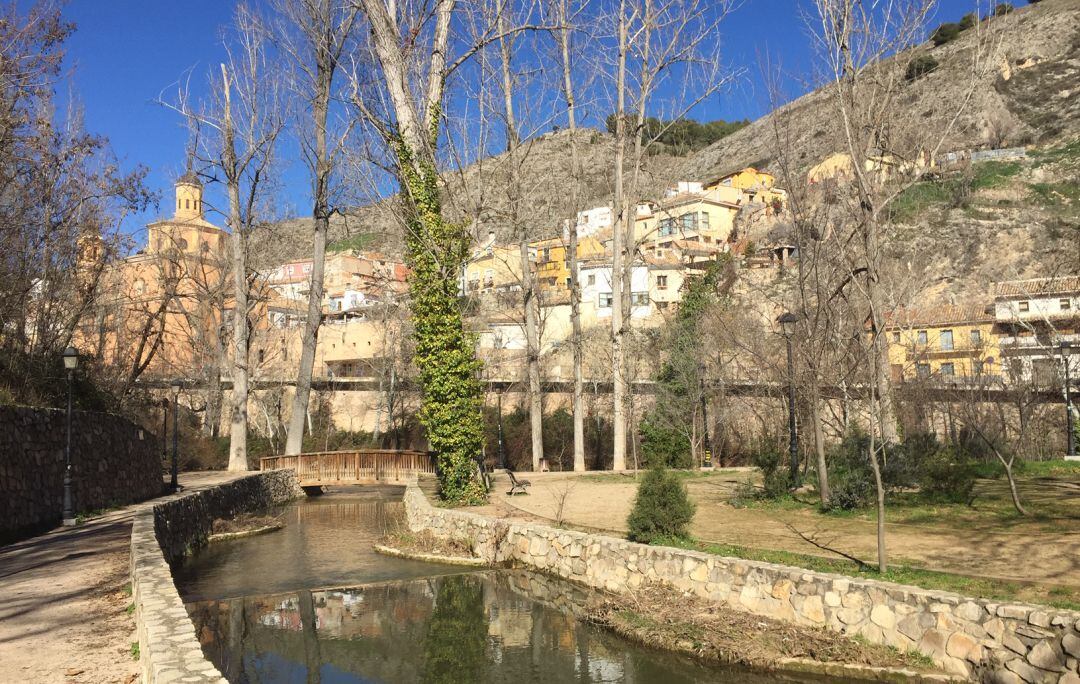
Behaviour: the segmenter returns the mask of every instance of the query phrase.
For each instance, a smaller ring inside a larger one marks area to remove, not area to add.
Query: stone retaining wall
[[[905,650],[917,648],[951,673],[983,681],[1007,683],[1079,683],[1080,613],[1039,606],[1012,604],[969,598],[956,594],[663,547],[647,546],[612,537],[559,529],[540,524],[509,522],[471,513],[433,507],[416,486],[408,486],[405,495],[406,516],[412,531],[427,530],[439,537],[469,540],[475,554],[492,563],[510,562],[603,590],[621,592],[655,581],[748,612],[805,625],[825,627]]]
[[[27,536],[60,523],[63,506],[63,478],[65,466],[66,412],[61,410],[0,406],[0,543]],[[163,481],[160,443],[155,436],[120,416],[104,413],[75,411],[72,418],[73,503],[76,513],[132,503],[161,494]]]
[[[240,513],[259,510],[304,496],[291,469],[257,473],[192,493],[176,495],[136,513],[133,521],[131,549],[131,580],[140,648],[140,659],[143,681],[149,684],[180,682],[225,683],[221,673],[204,657],[192,623],[173,581],[169,562],[206,543],[214,519],[232,517]]]

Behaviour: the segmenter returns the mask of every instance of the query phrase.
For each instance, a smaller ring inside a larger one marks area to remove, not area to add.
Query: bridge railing
[[[298,455],[265,457],[260,460],[260,470],[287,468],[295,470],[301,485],[312,484],[394,482],[406,482],[422,474],[435,474],[434,460],[429,453],[421,451],[368,449],[347,451],[315,452]]]

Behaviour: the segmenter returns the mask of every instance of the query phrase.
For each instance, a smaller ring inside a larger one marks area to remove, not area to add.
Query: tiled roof
[[[1080,292],[1080,276],[1070,275],[1056,277],[996,282],[991,285],[991,295],[996,298],[1037,295],[1043,295]]]
[[[995,319],[993,313],[988,313],[986,305],[982,304],[969,304],[967,305],[948,305],[919,309],[902,308],[886,314],[886,327],[903,327],[936,326],[952,324],[993,322]]]

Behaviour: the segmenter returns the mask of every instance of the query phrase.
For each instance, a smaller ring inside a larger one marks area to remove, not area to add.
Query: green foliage
[[[543,436],[545,457],[554,470],[568,470],[572,468],[573,450],[573,415],[565,409],[561,408],[544,416],[543,425]],[[508,465],[515,471],[531,470],[531,429],[529,413],[524,407],[517,407],[510,411],[505,411],[502,419],[504,451]],[[586,468],[590,470],[602,470],[611,466],[611,422],[602,416],[586,415],[584,425]],[[484,409],[486,460],[490,467],[497,467],[499,463],[498,434],[498,414],[496,406],[488,406]]]
[[[488,621],[484,612],[484,601],[482,584],[477,577],[466,575],[451,575],[440,579],[432,613],[427,625],[427,630],[423,643],[422,682],[453,684],[485,680],[488,661],[486,650]]]
[[[628,537],[631,541],[649,543],[658,538],[686,538],[687,528],[695,513],[695,506],[690,500],[685,486],[682,481],[663,467],[654,467],[645,474],[638,489],[633,508],[628,518]]]
[[[650,467],[661,465],[668,467],[683,469],[691,467],[691,447],[689,439],[685,431],[672,428],[657,421],[651,412],[641,423],[641,447],[645,466]]]
[[[931,40],[935,46],[939,46],[945,44],[954,40],[958,37],[962,30],[961,26],[956,23],[943,23],[931,34]]]
[[[995,7],[993,15],[998,17],[1003,16],[1010,13],[1014,10],[1014,6],[1009,3],[998,3]]]
[[[1021,163],[1016,162],[994,161],[987,161],[973,165],[972,189],[984,189],[1001,187],[1011,178],[1019,174],[1022,169]]]
[[[379,237],[373,233],[357,233],[333,242],[327,246],[327,252],[331,253],[340,252],[351,250],[356,250],[360,251],[368,249],[374,244]]]
[[[690,467],[690,435],[694,433],[694,424],[700,414],[704,368],[702,359],[705,355],[701,327],[702,317],[717,300],[716,291],[726,261],[715,261],[703,266],[703,274],[689,277],[684,284],[683,298],[670,327],[664,331],[662,342],[668,353],[657,375],[655,405],[641,425],[642,443],[646,461],[650,466],[658,463],[678,467]]]
[[[643,134],[646,140],[654,140],[658,145],[655,152],[666,152],[681,156],[708,146],[748,125],[750,120],[733,121],[717,120],[703,123],[695,120],[683,118],[665,121],[654,117],[650,117],[645,120]],[[613,113],[606,118],[606,130],[613,135],[616,131],[617,116]],[[628,126],[633,126],[634,120],[627,120]]]
[[[398,140],[396,151],[406,205],[406,259],[411,270],[410,303],[416,343],[414,359],[418,368],[423,395],[419,417],[426,430],[431,449],[436,453],[441,495],[447,502],[464,504],[481,502],[484,498],[483,484],[476,478],[475,462],[483,452],[482,388],[479,379],[481,363],[476,357],[474,338],[464,330],[457,289],[457,276],[468,254],[469,240],[463,225],[446,221],[442,215],[437,171],[431,163],[417,159],[405,143]],[[436,138],[438,113],[434,112],[432,132]]]
[[[909,61],[905,74],[905,78],[909,83],[936,70],[939,65],[938,61],[933,57],[929,55],[920,55]]]

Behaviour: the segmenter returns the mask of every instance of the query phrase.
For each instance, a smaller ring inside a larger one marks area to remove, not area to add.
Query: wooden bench
[[[507,497],[518,493],[528,494],[527,489],[532,484],[528,480],[516,478],[515,473],[508,468],[507,467],[506,472],[509,477],[511,484],[511,489],[507,493]]]

